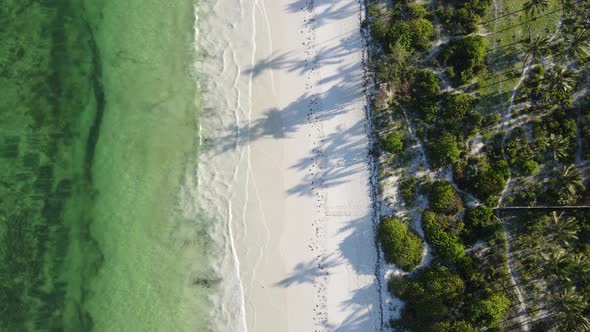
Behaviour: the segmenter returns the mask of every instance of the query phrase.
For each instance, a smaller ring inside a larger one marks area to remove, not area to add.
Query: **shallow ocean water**
[[[209,237],[207,220],[201,216],[195,200],[198,147],[199,102],[197,81],[192,66],[195,59],[194,43],[195,3],[191,0],[174,1],[148,0],[5,0],[0,7],[0,114],[0,324],[0,330],[131,331],[206,330],[209,319],[208,299],[216,280],[208,266]]]

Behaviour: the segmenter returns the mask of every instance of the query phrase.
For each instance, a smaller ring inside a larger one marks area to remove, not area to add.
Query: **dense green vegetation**
[[[396,276],[391,278],[388,285],[390,290],[400,298],[407,302],[404,311],[410,319],[398,322],[396,326],[407,328],[417,331],[426,331],[432,329],[432,322],[437,322],[442,321],[456,315],[456,311],[455,307],[461,303],[465,295],[465,285],[463,280],[454,272],[444,267],[430,267],[423,270],[414,278],[400,277]]]
[[[487,0],[475,0],[463,1],[455,0],[453,1],[436,1],[435,8],[438,17],[448,32],[453,35],[458,35],[471,33],[476,31],[480,19],[486,12],[487,7],[490,5],[491,1]]]
[[[456,214],[461,210],[462,206],[461,200],[450,183],[445,181],[437,181],[432,184],[430,189],[429,196],[430,208],[434,211],[438,213],[451,214]]]
[[[406,205],[411,206],[416,198],[418,182],[417,178],[413,177],[408,177],[401,179],[401,180],[399,185],[402,197]]]
[[[392,326],[417,331],[504,331],[530,325],[533,331],[590,331],[588,276],[590,272],[588,216],[575,211],[575,221],[555,222],[553,217],[532,214],[497,216],[492,209],[505,206],[566,205],[588,205],[590,198],[587,186],[590,129],[589,60],[590,38],[589,27],[590,3],[567,0],[439,1],[421,5],[405,1],[390,6],[376,0],[369,3],[370,28],[374,38],[371,57],[378,89],[375,95],[375,126],[378,132],[399,133],[383,135],[382,141],[396,143],[384,150],[383,174],[403,174],[397,184],[398,198],[388,199],[405,203],[392,207],[421,218],[425,244],[431,248],[434,256],[432,263],[408,275],[392,277],[388,290],[405,302],[400,319],[390,322]]]
[[[485,68],[484,57],[486,53],[486,42],[484,38],[480,36],[470,36],[451,41],[445,45],[439,55],[439,59],[449,77],[458,84],[465,84],[477,74]]]
[[[520,271],[522,285],[527,291],[527,302],[530,303],[529,309],[534,316],[544,317],[549,314],[547,310],[548,304],[555,311],[553,320],[538,320],[536,324],[536,330],[585,331],[590,329],[590,305],[586,296],[590,293],[590,212],[577,212],[569,214],[559,214],[554,212],[549,214],[541,213],[529,213],[514,217],[514,231],[517,236],[513,244],[518,256],[517,267]]]
[[[402,133],[398,132],[392,132],[383,139],[382,143],[386,151],[392,153],[400,153],[404,148],[404,137]]]
[[[395,264],[404,271],[410,271],[420,264],[422,257],[423,245],[421,240],[408,226],[404,221],[393,218],[382,218],[378,229],[377,236],[387,262]]]

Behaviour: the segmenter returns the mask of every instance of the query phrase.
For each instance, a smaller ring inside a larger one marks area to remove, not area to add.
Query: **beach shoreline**
[[[206,205],[207,214],[217,221],[213,231],[222,241],[215,270],[225,277],[220,285],[221,293],[213,313],[216,327],[253,331],[315,331],[319,330],[366,331],[381,330],[382,321],[378,258],[374,237],[375,215],[369,147],[365,69],[366,49],[360,26],[364,13],[362,3],[356,0],[334,2],[317,0],[281,3],[259,2],[225,3],[203,8],[204,31],[217,31],[216,38],[204,36],[199,48],[210,54],[198,70],[205,78],[202,85],[204,94],[203,135],[206,142],[199,165],[201,202]],[[224,94],[223,87],[232,92]]]

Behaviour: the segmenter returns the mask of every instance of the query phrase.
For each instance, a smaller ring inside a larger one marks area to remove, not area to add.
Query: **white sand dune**
[[[369,142],[366,131],[362,41],[360,30],[361,9],[358,0],[273,1],[251,0],[222,0],[202,5],[199,47],[207,56],[197,70],[204,78],[203,83],[205,112],[202,116],[204,147],[199,168],[201,205],[217,222],[213,233],[226,240],[219,252],[218,273],[225,271],[223,287],[227,287],[216,312],[219,328],[253,331],[378,331],[382,327],[379,287],[376,277],[377,251],[374,244],[373,219],[368,152]]]

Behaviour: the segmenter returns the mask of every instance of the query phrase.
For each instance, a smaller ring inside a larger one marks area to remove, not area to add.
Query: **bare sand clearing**
[[[199,16],[204,20],[199,46],[206,53],[205,64],[197,69],[205,78],[203,82],[205,111],[202,117],[204,147],[200,167],[200,201],[211,216],[220,219],[216,231],[226,242],[219,252],[218,272],[224,271],[225,290],[217,314],[218,326],[235,330],[266,331],[379,331],[383,325],[380,304],[379,282],[376,278],[377,252],[374,242],[373,215],[368,157],[369,141],[366,130],[363,60],[363,42],[360,29],[362,10],[359,0],[239,1],[222,0],[204,6]]]

